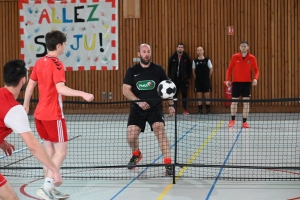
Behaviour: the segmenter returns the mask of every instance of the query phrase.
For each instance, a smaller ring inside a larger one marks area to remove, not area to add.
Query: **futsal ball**
[[[157,90],[158,94],[164,99],[168,99],[173,97],[175,95],[176,91],[177,91],[176,86],[172,81],[168,80],[165,80],[163,81],[158,85]]]

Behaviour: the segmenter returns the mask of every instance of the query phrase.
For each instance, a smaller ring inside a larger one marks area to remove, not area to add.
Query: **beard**
[[[147,62],[144,58],[140,57],[140,62],[145,65],[148,65],[149,64],[151,59],[149,57],[149,60]]]

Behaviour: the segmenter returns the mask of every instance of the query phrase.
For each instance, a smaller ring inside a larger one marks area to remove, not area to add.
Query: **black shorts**
[[[130,110],[130,114],[128,120],[127,126],[134,125],[138,126],[141,130],[141,132],[144,132],[146,123],[147,120],[151,128],[151,131],[153,131],[152,126],[155,122],[163,122],[164,124],[164,116],[162,106],[163,105],[159,104],[147,110],[145,110],[141,109],[138,105],[134,104],[132,104]]]
[[[210,81],[195,81],[195,87],[194,91],[197,92],[201,92],[205,93],[207,92],[211,92],[211,86]]]
[[[233,82],[232,85],[232,97],[237,98],[241,96],[244,97],[249,97],[251,96],[251,92],[252,84],[251,82]]]

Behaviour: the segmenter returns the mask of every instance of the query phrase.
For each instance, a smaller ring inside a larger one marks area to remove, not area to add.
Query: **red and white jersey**
[[[39,101],[34,114],[35,118],[41,120],[56,120],[64,118],[62,104],[63,100],[62,99],[62,95],[58,93],[56,88],[56,84],[60,82],[66,82],[65,75],[65,71],[63,63],[56,57],[52,57],[47,55],[38,60],[35,65],[32,73],[30,77],[33,80],[38,82],[39,97]]]
[[[18,134],[27,132],[31,132],[30,125],[29,127],[28,117],[23,107],[20,103],[16,101],[13,95],[10,91],[5,88],[0,88],[0,103],[1,107],[0,112],[0,144],[10,133],[14,132]]]

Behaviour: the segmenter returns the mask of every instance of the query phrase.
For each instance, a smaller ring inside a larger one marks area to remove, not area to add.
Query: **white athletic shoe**
[[[39,188],[37,191],[37,195],[43,199],[46,200],[57,200],[57,198],[55,198],[55,195],[53,191],[46,192],[43,188]]]
[[[54,191],[53,189],[56,198],[61,199],[67,199],[71,196],[69,194],[65,194],[61,192],[54,188]]]

